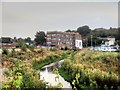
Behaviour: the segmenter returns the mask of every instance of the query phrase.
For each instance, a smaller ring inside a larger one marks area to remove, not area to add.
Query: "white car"
[[[106,46],[101,46],[100,49],[100,51],[105,51],[103,52],[108,51],[108,47]]]
[[[108,46],[108,51],[111,52],[115,52],[120,51],[116,48],[118,47],[111,46],[109,48]]]
[[[115,52],[120,51],[116,48],[118,47],[112,46],[101,46],[100,49],[100,51],[109,52]]]

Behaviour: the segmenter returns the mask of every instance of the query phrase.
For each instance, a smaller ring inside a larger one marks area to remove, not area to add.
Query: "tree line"
[[[75,30],[71,30],[69,29],[65,31],[68,32],[75,32],[79,33],[82,37],[83,42],[83,46],[86,47],[91,46],[91,37],[92,39],[92,44],[93,46],[97,46],[101,45],[101,44],[105,39],[104,40],[101,38],[106,37],[115,37],[116,41],[116,44],[120,45],[120,28],[114,28],[110,27],[109,29],[99,28],[97,28],[93,30],[90,29],[89,26],[85,25],[80,27],[79,27]],[[40,45],[43,46],[41,45],[46,45],[46,35],[44,31],[39,31],[37,32],[36,32],[34,40],[30,40],[32,39],[30,37],[24,38],[26,39],[18,38],[17,41],[19,43],[23,43],[23,42],[28,44],[29,45],[34,44],[34,46]],[[2,42],[7,42],[10,40],[7,41],[6,39],[4,40],[3,38]]]
[[[91,39],[92,37],[92,42],[93,46],[98,46],[102,44],[104,40],[105,41],[107,40],[101,38],[110,37],[114,37],[116,39],[116,43],[114,43],[120,45],[120,28],[114,28],[110,27],[109,29],[101,28],[97,28],[93,30],[90,29],[89,26],[85,25],[85,26],[78,27],[77,30],[70,30],[70,29],[65,32],[78,32],[82,37],[83,41],[83,45],[84,47],[89,46],[91,46]]]

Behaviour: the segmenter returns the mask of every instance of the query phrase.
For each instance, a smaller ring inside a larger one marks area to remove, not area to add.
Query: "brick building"
[[[72,49],[75,48],[82,49],[82,38],[80,34],[79,33],[71,32],[65,32],[51,31],[52,32],[47,32],[47,45],[50,46],[54,46],[60,49],[63,48],[67,47]]]
[[[15,38],[13,39],[9,37],[1,37],[0,40],[0,48],[15,48],[16,46],[15,40],[17,40]]]

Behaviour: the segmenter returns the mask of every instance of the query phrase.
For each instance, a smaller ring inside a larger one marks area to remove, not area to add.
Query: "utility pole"
[[[88,42],[87,37],[86,40],[86,47],[87,49]]]
[[[91,50],[93,45],[92,44],[92,34],[91,37]]]

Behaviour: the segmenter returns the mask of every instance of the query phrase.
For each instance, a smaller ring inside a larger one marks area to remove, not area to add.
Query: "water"
[[[57,75],[53,73],[53,69],[52,71],[47,69],[49,69],[49,67],[46,67],[44,70],[40,71],[40,79],[43,80],[49,84],[47,85],[56,86],[57,86],[59,82],[60,83],[64,86],[61,88],[71,88],[71,90],[72,90],[72,88],[69,82],[65,81],[64,78],[59,75],[58,74],[59,78],[60,79],[57,78],[55,82],[55,78]],[[58,67],[59,67],[59,66],[58,65]]]

